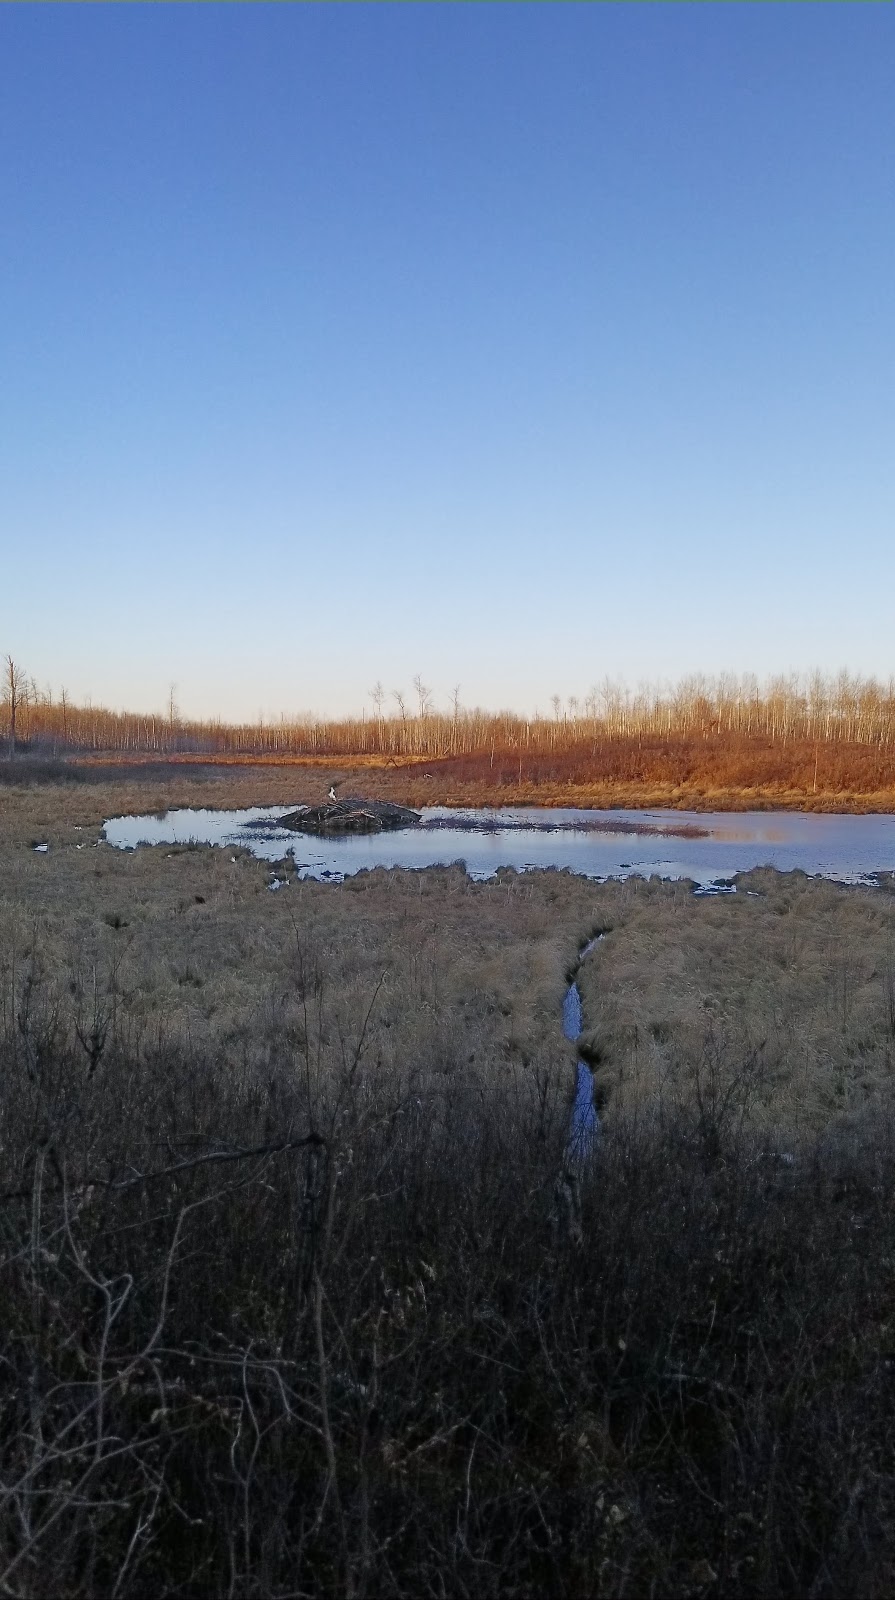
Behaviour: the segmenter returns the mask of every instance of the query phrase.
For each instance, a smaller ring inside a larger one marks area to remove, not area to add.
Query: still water
[[[521,809],[453,811],[436,807],[423,811],[421,826],[395,832],[327,838],[294,832],[278,826],[283,807],[236,811],[182,810],[156,815],[112,818],[104,827],[107,843],[126,849],[145,844],[199,843],[247,848],[260,858],[279,863],[288,858],[296,876],[335,880],[376,866],[417,868],[462,861],[471,876],[485,879],[504,866],[525,870],[558,866],[593,878],[619,878],[633,874],[692,879],[702,891],[715,892],[721,882],[755,866],[769,865],[782,870],[798,869],[845,882],[872,882],[878,872],[895,870],[895,817],[772,813],[702,814],[665,811],[605,811]],[[588,1064],[578,1060],[567,1153],[571,1161],[588,1160],[597,1149],[602,1125],[594,1101],[594,1079]],[[565,1037],[574,1042],[582,1032],[581,995],[574,977],[564,999],[562,1023]],[[272,877],[271,888],[281,888],[290,882],[288,873]],[[579,954],[583,961],[596,940]]]
[[[567,1153],[574,1160],[589,1158],[596,1150],[601,1128],[601,1123],[594,1101],[594,1082],[592,1069],[579,1058],[576,1068],[576,1088],[570,1117]],[[577,981],[573,978],[565,995],[562,1012],[562,1025],[564,1037],[571,1042],[577,1042],[583,1031],[582,1001]],[[601,933],[584,946],[579,955],[579,965],[605,936]]]
[[[297,876],[336,879],[378,866],[416,868],[462,861],[471,876],[485,879],[504,866],[523,870],[556,867],[594,878],[619,878],[634,874],[691,879],[704,888],[756,866],[769,865],[783,871],[797,869],[845,882],[868,882],[878,871],[895,871],[895,816],[814,815],[790,812],[692,813],[673,811],[600,811],[539,808],[459,810],[427,808],[420,826],[394,832],[326,838],[292,832],[276,825],[287,809],[281,806],[237,811],[179,810],[163,814],[112,818],[104,827],[107,842],[124,849],[143,844],[206,843],[226,847],[243,847],[272,862],[291,856]]]

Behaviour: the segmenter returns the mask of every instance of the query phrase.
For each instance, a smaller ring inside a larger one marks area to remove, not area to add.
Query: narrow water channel
[[[246,849],[278,866],[268,887],[278,890],[305,876],[336,882],[353,873],[385,867],[422,868],[461,861],[472,878],[488,878],[505,866],[521,871],[549,868],[566,869],[598,880],[639,875],[692,880],[695,894],[736,893],[736,875],[763,866],[816,874],[844,883],[878,884],[880,875],[895,873],[895,816],[780,813],[709,813],[521,808],[465,810],[424,808],[420,826],[370,835],[333,837],[298,834],[282,825],[283,807],[257,807],[240,811],[184,810],[108,819],[104,829],[106,843],[120,848],[193,842]],[[569,1136],[569,1155],[586,1159],[599,1140],[601,1124],[594,1100],[593,1071],[579,1057]],[[574,1043],[582,1034],[581,998],[574,972],[563,1005],[563,1035]],[[595,938],[579,953],[578,967],[595,945]]]
[[[570,1121],[568,1154],[574,1160],[585,1160],[592,1154],[599,1139],[601,1128],[600,1120],[594,1101],[593,1070],[579,1057],[576,1069],[576,1090]],[[577,978],[573,976],[563,1001],[562,1022],[564,1038],[576,1043],[582,1032],[582,1004]],[[606,935],[600,933],[588,942],[580,952],[576,966],[576,974],[582,962]]]

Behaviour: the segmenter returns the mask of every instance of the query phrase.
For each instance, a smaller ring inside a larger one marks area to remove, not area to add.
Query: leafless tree
[[[4,670],[4,696],[9,708],[8,760],[12,761],[15,755],[18,712],[22,704],[27,700],[28,682],[26,673],[10,654],[5,657]]]
[[[451,752],[455,754],[458,746],[458,731],[460,715],[460,683],[454,686],[451,696]]]
[[[381,749],[382,741],[382,728],[383,708],[385,693],[381,680],[377,680],[369,692],[374,708],[376,720],[376,734],[377,744]]]
[[[115,712],[90,700],[74,705],[64,690],[59,699],[36,687],[12,659],[0,655],[0,747],[8,735],[10,756],[24,743],[88,752],[167,753],[180,748],[247,758],[261,753],[341,758],[376,748],[387,754],[464,755],[480,760],[502,752],[517,764],[520,749],[534,761],[561,753],[583,763],[588,742],[591,762],[607,763],[613,782],[622,782],[621,744],[636,741],[637,781],[665,781],[674,766],[674,750],[688,748],[687,762],[699,756],[692,780],[713,782],[734,763],[747,787],[786,782],[796,791],[818,796],[848,786],[863,794],[880,794],[895,787],[895,680],[860,679],[851,674],[778,677],[763,684],[752,675],[692,676],[680,683],[642,683],[634,690],[608,676],[580,697],[552,695],[545,711],[529,719],[510,712],[461,707],[457,688],[442,711],[435,709],[432,693],[417,674],[411,691],[385,691],[380,681],[368,692],[376,711],[375,733],[364,717],[331,720],[307,711],[269,723],[262,717],[240,724],[183,719],[174,684],[157,713]],[[583,765],[580,781],[596,782],[598,767]],[[648,772],[640,755],[650,745]],[[9,687],[10,670],[15,674],[12,698]]]
[[[431,690],[423,682],[420,674],[416,674],[413,680],[413,686],[417,694],[418,706],[418,714],[421,720],[431,711]]]

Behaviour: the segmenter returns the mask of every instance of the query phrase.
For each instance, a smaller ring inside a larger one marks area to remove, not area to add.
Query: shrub
[[[610,1120],[598,1158],[573,1172],[564,1162],[565,1104],[535,1067],[507,1084],[443,1053],[436,1066],[422,1054],[384,1074],[370,1049],[370,1011],[340,1037],[314,972],[300,971],[305,1027],[241,1070],[184,1047],[79,1037],[20,993],[0,1045],[3,1267],[0,1276],[0,1582],[14,1595],[272,1595],[882,1594],[892,1589],[895,1530],[890,1444],[895,1377],[890,1264],[895,1162],[892,1128],[878,1120],[815,1144],[787,1163],[703,1099],[661,1116]]]

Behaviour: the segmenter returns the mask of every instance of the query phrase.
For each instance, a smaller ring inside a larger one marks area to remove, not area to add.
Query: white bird
[[[336,800],[336,795],[334,787],[331,784],[329,791],[328,797],[330,801],[335,802]]]

